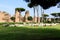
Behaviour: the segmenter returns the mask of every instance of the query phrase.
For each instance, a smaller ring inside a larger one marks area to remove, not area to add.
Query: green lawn
[[[25,27],[0,27],[0,40],[60,40],[60,25],[55,25],[57,26],[52,26],[40,27],[27,27],[29,26]]]

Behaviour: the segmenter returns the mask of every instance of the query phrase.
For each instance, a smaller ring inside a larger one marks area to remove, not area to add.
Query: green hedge
[[[7,24],[23,24],[23,22],[18,22],[20,23],[16,22],[17,23],[13,22],[6,23],[8,22],[4,23],[0,23],[0,25]]]

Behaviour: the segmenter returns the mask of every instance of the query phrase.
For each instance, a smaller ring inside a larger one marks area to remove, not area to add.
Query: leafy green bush
[[[33,17],[32,19],[32,16],[29,16],[27,19],[30,21],[32,21]]]

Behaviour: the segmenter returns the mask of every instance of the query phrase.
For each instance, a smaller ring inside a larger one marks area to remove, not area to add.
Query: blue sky
[[[22,0],[0,0],[0,11],[5,11],[12,15],[16,14],[15,13],[15,8],[19,7],[26,8],[24,9],[29,10],[31,16],[33,16],[33,8],[29,8],[27,5],[27,3]],[[51,15],[50,14],[54,12],[60,12],[60,8],[57,8],[57,6],[53,7],[52,7],[46,10],[43,11],[47,14],[48,14],[51,16],[49,17],[53,17]],[[25,15],[25,11],[21,13],[23,17]],[[41,11],[39,7],[39,12],[41,15]]]

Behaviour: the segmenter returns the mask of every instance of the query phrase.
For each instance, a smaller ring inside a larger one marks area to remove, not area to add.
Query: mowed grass
[[[50,26],[38,27],[39,26],[34,27],[30,26],[29,28],[29,26],[23,27],[0,27],[0,40],[60,40],[60,25],[55,25],[57,26]]]

